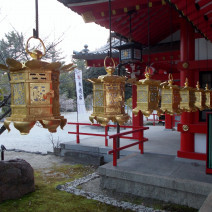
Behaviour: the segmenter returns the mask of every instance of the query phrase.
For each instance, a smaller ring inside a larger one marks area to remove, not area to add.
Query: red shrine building
[[[123,64],[130,74],[129,77],[144,78],[145,68],[148,64],[151,68],[152,79],[164,81],[168,80],[168,74],[172,73],[175,83],[183,88],[187,77],[189,85],[194,88],[199,80],[201,88],[205,88],[207,83],[209,89],[212,89],[212,4],[211,0],[132,0],[128,1],[118,0],[111,0],[109,5],[109,0],[58,0],[73,11],[82,16],[85,22],[93,22],[97,24],[113,31],[113,36],[112,47],[118,46],[123,42],[127,42],[129,38],[133,42],[140,45],[142,50],[142,57],[140,61],[136,61],[133,65],[129,63]],[[180,148],[177,153],[177,157],[201,160],[206,160],[206,134],[207,130],[206,123],[206,111],[200,111],[196,112],[182,112],[180,121],[177,128],[181,135]],[[88,66],[98,67],[103,66],[103,61],[108,52],[109,43],[103,48],[96,52],[86,52],[76,53],[74,57],[80,59],[86,59]],[[165,129],[172,129],[175,116],[165,115]],[[143,116],[140,112],[137,117],[133,115],[133,126],[143,126]],[[113,49],[112,55],[117,65],[123,63],[117,49]],[[132,91],[133,107],[136,107],[137,97],[136,86],[132,86]]]

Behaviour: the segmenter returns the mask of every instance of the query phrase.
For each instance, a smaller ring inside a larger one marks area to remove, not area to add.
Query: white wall
[[[208,42],[205,38],[198,38],[200,39],[195,39],[195,60],[203,60],[212,59],[212,44],[209,40]]]
[[[198,153],[206,153],[206,134],[195,133],[195,138],[194,143],[195,141],[195,148],[194,146],[195,150],[194,151]]]

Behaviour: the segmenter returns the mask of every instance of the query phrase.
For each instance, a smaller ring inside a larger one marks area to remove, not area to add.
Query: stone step
[[[99,166],[104,164],[104,157],[98,154],[97,154],[90,152],[85,152],[73,150],[70,150],[64,153],[64,160],[67,161],[74,162],[82,164],[91,165]]]

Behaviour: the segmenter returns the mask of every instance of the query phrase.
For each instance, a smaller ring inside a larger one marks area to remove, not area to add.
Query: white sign
[[[76,85],[77,101],[77,112],[80,113],[86,113],[85,103],[84,98],[83,90],[82,77],[82,71],[77,69],[75,69],[75,81]]]

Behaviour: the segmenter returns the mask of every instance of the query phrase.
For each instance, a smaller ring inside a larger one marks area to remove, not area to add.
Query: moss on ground
[[[196,212],[199,210],[193,208],[181,205],[170,203],[169,203],[162,201],[154,199],[148,198],[144,198],[131,195],[127,196],[125,196],[123,197],[123,201],[127,201],[133,203],[133,204],[144,205],[144,206],[154,208],[156,210],[163,210],[171,212]]]
[[[8,211],[17,212],[68,212],[72,211],[77,212],[101,211],[102,212],[106,211],[115,212],[120,211],[124,211],[123,209],[115,207],[92,200],[89,200],[83,197],[74,195],[66,192],[57,190],[56,187],[59,184],[63,184],[65,183],[87,175],[95,171],[95,168],[90,166],[76,165],[65,165],[61,166],[55,166],[50,169],[43,170],[39,170],[35,171],[35,192],[26,195],[20,199],[16,200],[12,200],[6,201],[0,204],[0,211],[3,212],[10,212]]]

